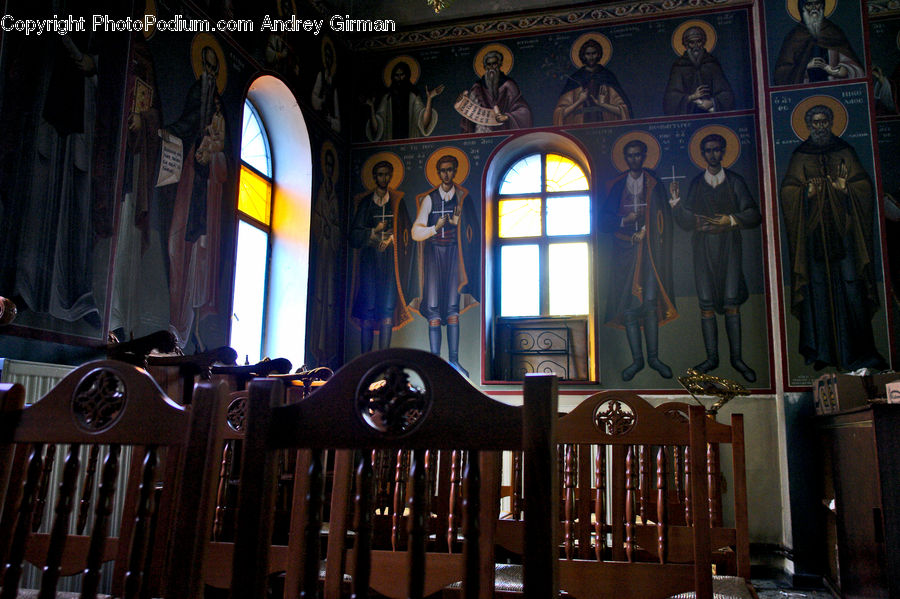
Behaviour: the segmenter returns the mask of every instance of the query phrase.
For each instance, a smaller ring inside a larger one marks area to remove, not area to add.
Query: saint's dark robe
[[[850,77],[860,77],[865,75],[862,65],[842,30],[827,19],[824,19],[818,36],[813,36],[802,22],[797,24],[786,37],[781,48],[775,67],[774,85],[785,85],[829,80],[827,73],[821,69],[807,70],[807,66],[811,59],[818,56],[824,59],[831,66],[836,67],[842,64],[851,70]]]
[[[664,97],[664,114],[692,114],[708,112],[687,99],[701,84],[709,87],[709,97],[713,102],[712,113],[733,110],[735,98],[731,87],[717,59],[706,51],[698,63],[694,63],[685,51],[672,65]]]
[[[672,257],[673,225],[671,209],[663,190],[663,186],[650,170],[644,169],[643,196],[638,203],[643,204],[643,219],[626,225],[621,224],[622,219],[635,210],[626,187],[627,171],[612,181],[601,211],[601,228],[612,235],[611,262],[608,299],[605,321],[607,325],[623,329],[625,322],[625,312],[637,309],[643,304],[643,283],[645,279],[645,269],[649,268],[657,282],[657,305],[645,309],[655,309],[658,322],[663,325],[677,317],[673,290]],[[645,232],[643,239],[635,242],[634,236],[643,227]]]
[[[829,365],[848,370],[864,367],[882,368],[885,364],[875,347],[871,320],[879,306],[878,294],[873,262],[875,203],[873,184],[851,145],[835,136],[823,146],[807,140],[795,149],[781,185],[781,205],[788,242],[790,265],[790,310],[800,323],[799,350],[807,362],[818,367]],[[836,180],[844,167],[846,171],[846,189],[841,191],[828,182],[829,178]],[[821,180],[824,192],[812,197],[809,192],[809,182],[814,179]]]
[[[725,181],[714,188],[704,179],[704,172],[692,179],[686,199],[675,206],[673,214],[680,227],[692,232],[691,242],[693,254],[694,278],[701,309],[724,313],[725,306],[737,306],[746,302],[749,296],[742,265],[742,229],[759,227],[761,215],[756,202],[752,197],[743,178],[735,172],[725,169]],[[708,232],[697,229],[696,215],[711,217],[730,214],[736,222],[738,227],[720,232]]]
[[[406,294],[412,260],[412,243],[409,237],[410,221],[403,199],[403,192],[389,189],[389,201],[382,207],[373,201],[373,191],[369,191],[354,198],[356,209],[351,225],[350,236],[350,245],[354,250],[351,295],[352,299],[351,320],[358,325],[372,328],[385,319],[391,317],[394,331],[407,324],[412,318],[407,307]],[[380,222],[385,222],[385,227],[380,233],[385,238],[393,234],[393,242],[381,253],[370,241],[372,231]]]

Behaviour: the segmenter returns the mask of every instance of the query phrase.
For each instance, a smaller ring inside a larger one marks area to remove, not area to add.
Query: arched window
[[[590,313],[590,288],[591,205],[588,180],[582,168],[569,157],[551,153],[534,153],[518,160],[506,172],[499,186],[497,214],[497,232],[499,287],[500,291],[499,316],[555,316],[586,315]]]
[[[595,254],[590,179],[586,156],[576,144],[564,137],[537,134],[522,137],[499,149],[494,159],[497,169],[489,168],[486,193],[489,242],[486,247],[486,278],[490,283],[485,306],[487,380],[518,381],[528,372],[554,372],[563,380],[588,382],[596,379],[593,351],[594,304],[592,266]]]
[[[273,193],[271,150],[265,128],[255,107],[248,99],[244,103],[241,143],[241,165],[238,202],[238,229],[230,345],[238,352],[239,358],[255,363],[262,357],[262,350],[269,255]]]
[[[312,166],[309,136],[302,113],[291,90],[279,78],[265,75],[254,80],[248,90],[244,107],[241,146],[241,168],[238,205],[238,234],[230,344],[236,349],[241,360],[257,361],[265,356],[286,358],[299,367],[305,360],[307,283],[308,277]]]

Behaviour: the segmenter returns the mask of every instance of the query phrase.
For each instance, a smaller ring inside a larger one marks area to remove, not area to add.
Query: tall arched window
[[[312,161],[309,134],[301,111],[291,90],[278,78],[264,74],[252,82],[248,90],[244,111],[241,151],[242,158],[238,207],[238,233],[234,291],[234,303],[230,341],[242,360],[246,357],[251,363],[265,356],[286,358],[298,366],[305,363],[306,316],[309,258],[309,226],[311,210]]]
[[[488,177],[488,210],[490,226],[486,273],[490,281],[490,298],[486,308],[486,334],[489,368],[488,380],[517,381],[528,372],[554,372],[563,380],[591,381],[596,379],[596,369],[593,363],[593,320],[592,265],[594,253],[590,181],[583,155],[578,159],[579,150],[566,139],[539,135],[525,138],[499,150],[495,161],[507,159],[506,165]]]
[[[244,103],[241,145],[241,165],[238,204],[238,229],[230,345],[238,352],[239,357],[255,363],[262,357],[262,350],[269,255],[273,194],[271,150],[265,128],[255,107],[248,99]]]
[[[586,315],[590,313],[590,288],[591,206],[588,181],[583,169],[569,157],[551,153],[535,153],[520,159],[507,170],[500,184],[498,195],[497,220],[498,269],[500,294],[499,316],[553,316]]]

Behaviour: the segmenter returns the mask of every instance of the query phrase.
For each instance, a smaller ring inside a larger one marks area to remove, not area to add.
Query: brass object
[[[691,395],[697,403],[705,408],[707,414],[715,416],[719,409],[736,396],[746,396],[751,393],[741,384],[732,380],[700,372],[693,369],[688,369],[685,375],[676,378],[679,382]],[[714,403],[707,407],[698,399],[697,395],[717,398]]]
[[[17,316],[17,309],[15,303],[10,299],[0,296],[0,326],[8,324]]]
[[[433,9],[436,14],[445,8],[447,8],[454,0],[426,0],[426,3]]]

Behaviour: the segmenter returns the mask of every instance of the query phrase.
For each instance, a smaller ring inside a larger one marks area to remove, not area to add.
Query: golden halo
[[[411,84],[415,84],[420,76],[420,67],[418,62],[412,57],[408,55],[400,55],[390,60],[386,65],[383,74],[383,80],[386,87],[390,87],[392,82],[392,74],[393,70],[398,63],[402,62],[406,63],[410,70],[410,75],[409,80]]]
[[[215,53],[218,60],[217,89],[220,96],[223,92],[227,82],[227,67],[223,51],[220,45],[213,35],[206,32],[195,34],[191,47],[191,59],[195,77],[199,79],[203,71],[202,54],[203,47],[211,47]]]
[[[658,140],[649,133],[642,131],[629,131],[618,138],[613,145],[611,152],[611,158],[614,165],[621,173],[630,169],[624,159],[624,146],[629,142],[633,140],[639,140],[644,142],[647,146],[647,155],[644,162],[644,167],[650,169],[655,169],[659,162],[661,154],[661,150]]]
[[[571,46],[570,55],[571,60],[574,65],[579,68],[583,67],[583,62],[579,55],[581,47],[585,42],[591,39],[599,43],[602,49],[602,55],[599,61],[600,64],[605,66],[610,60],[612,53],[612,46],[610,41],[605,35],[595,32],[591,32],[580,35]]]
[[[808,110],[814,106],[819,104],[827,106],[834,112],[834,118],[831,129],[833,134],[839,137],[844,133],[847,127],[849,119],[846,107],[836,99],[830,96],[823,96],[811,96],[798,103],[792,112],[791,119],[792,128],[795,134],[801,140],[806,140],[809,136],[809,128],[805,121],[805,116]]]
[[[478,77],[482,77],[485,72],[483,62],[485,54],[491,51],[497,51],[501,54],[503,59],[500,69],[503,73],[508,75],[512,68],[514,60],[512,53],[508,47],[502,44],[497,43],[493,43],[485,46],[479,50],[474,59],[473,64],[474,69]]]
[[[717,41],[717,35],[715,29],[710,24],[705,21],[697,19],[686,21],[677,27],[672,36],[671,40],[672,48],[677,56],[683,55],[686,49],[682,40],[683,35],[686,30],[691,27],[700,27],[706,34],[706,42],[704,45],[706,51],[711,53],[715,46]]]
[[[155,0],[145,0],[145,4],[144,15],[151,15],[155,17],[157,16],[157,9],[156,5]],[[145,39],[149,39],[155,32],[155,22],[148,27],[143,31],[143,35]]]
[[[297,13],[296,3],[295,0],[290,0],[291,10],[292,11],[289,15],[285,15],[282,8],[282,4],[279,0],[275,0],[277,14],[283,18],[289,17]]]
[[[698,130],[693,134],[689,143],[689,152],[692,162],[701,169],[706,169],[708,165],[702,155],[700,144],[702,139],[711,134],[720,134],[726,141],[726,146],[724,154],[721,161],[721,165],[725,168],[730,168],[736,161],[741,153],[741,148],[740,141],[736,133],[731,129],[722,125],[708,125]]]
[[[366,190],[372,191],[376,186],[372,173],[372,169],[377,162],[385,161],[390,162],[393,167],[393,174],[388,187],[395,190],[402,182],[404,177],[404,165],[402,159],[396,154],[392,152],[382,151],[371,156],[363,163],[361,174],[361,179]]]
[[[335,74],[337,67],[337,54],[332,40],[327,35],[323,37],[320,50],[323,67],[325,64],[325,50],[326,46],[331,47],[332,60],[332,64],[329,71],[329,75],[333,76]]]
[[[785,0],[787,11],[793,20],[797,22],[801,22],[802,18],[800,14],[799,4],[800,0]],[[837,0],[825,0],[824,13],[825,17],[830,17],[836,8]]]
[[[337,151],[333,143],[330,140],[323,143],[320,154],[320,162],[323,174],[325,174],[325,159],[326,153],[331,152],[334,158],[334,166],[331,178],[333,183],[337,183],[338,174],[339,170],[338,155]]]
[[[457,173],[454,179],[455,183],[462,184],[466,179],[470,170],[470,165],[468,157],[463,151],[458,148],[451,146],[445,146],[434,151],[426,161],[425,170],[428,181],[435,187],[440,185],[441,181],[437,172],[437,164],[439,159],[446,155],[454,156],[458,161]]]

